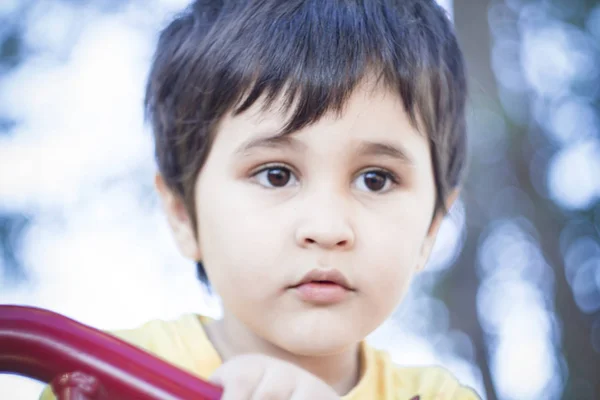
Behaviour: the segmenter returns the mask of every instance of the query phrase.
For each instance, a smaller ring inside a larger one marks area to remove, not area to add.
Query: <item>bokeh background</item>
[[[369,338],[375,346],[389,348],[395,361],[402,364],[441,364],[451,369],[463,382],[474,387],[484,399],[600,399],[600,2],[587,0],[440,0],[451,14],[468,62],[471,88],[469,104],[470,170],[463,196],[446,221],[429,267],[419,276],[405,302],[385,325]],[[174,318],[187,311],[219,316],[219,302],[204,291],[196,279],[194,267],[176,252],[151,184],[154,171],[151,136],[142,116],[143,87],[158,30],[189,0],[0,0],[0,303],[23,304],[49,308],[101,329],[130,328],[152,318]],[[22,377],[0,375],[0,399],[36,399],[42,384]]]

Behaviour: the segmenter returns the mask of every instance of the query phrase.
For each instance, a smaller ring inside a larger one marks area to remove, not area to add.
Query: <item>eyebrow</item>
[[[387,143],[364,141],[366,142],[361,142],[356,151],[357,155],[372,156],[385,156],[400,160],[407,164],[414,165],[414,161],[409,155],[405,148],[397,146],[392,144]]]
[[[285,134],[276,134],[276,135],[254,138],[246,141],[239,146],[235,152],[237,155],[246,155],[253,150],[262,148],[279,149],[289,148],[300,151],[305,149],[306,145],[289,135]]]
[[[284,134],[275,134],[275,135],[253,138],[244,142],[236,149],[235,153],[239,155],[246,155],[252,152],[252,150],[263,148],[278,149],[282,149],[289,148],[300,151],[306,149],[306,145],[292,136]],[[414,165],[414,162],[405,149],[392,144],[379,142],[362,141],[356,150],[356,154],[362,156],[384,156],[399,160],[410,165]]]

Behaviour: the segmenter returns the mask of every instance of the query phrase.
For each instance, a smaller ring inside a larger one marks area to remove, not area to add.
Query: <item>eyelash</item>
[[[370,172],[374,172],[382,174],[386,179],[390,181],[390,185],[391,187],[386,190],[382,191],[368,191],[371,193],[376,193],[383,194],[387,193],[400,185],[401,181],[398,175],[386,169],[379,167],[370,167],[362,170],[357,174],[355,179],[365,174]]]
[[[400,178],[394,173],[386,169],[375,167],[367,169],[366,169],[360,172],[359,175],[362,174],[370,172],[377,172],[381,173],[393,183],[393,184],[398,185],[400,184]]]
[[[300,175],[295,171],[295,169],[290,166],[286,164],[280,163],[274,163],[270,164],[264,164],[260,166],[260,167],[253,170],[250,175],[253,177],[263,172],[267,171],[271,169],[278,169],[276,168],[288,170],[293,174],[296,176]]]
[[[360,171],[356,176],[354,180],[360,176],[370,172],[376,172],[381,173],[384,177],[390,181],[393,186],[398,186],[401,184],[401,180],[398,175],[386,169],[379,167],[369,167]],[[255,178],[261,173],[268,171],[268,170],[278,168],[287,170],[297,179],[299,179],[299,174],[293,168],[288,165],[279,163],[269,164],[263,165],[259,168],[254,170],[251,174],[251,178]],[[392,189],[390,188],[382,193],[386,193]],[[376,191],[372,191],[372,193],[379,193]]]

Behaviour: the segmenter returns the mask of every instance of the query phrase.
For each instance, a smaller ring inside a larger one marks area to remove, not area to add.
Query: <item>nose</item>
[[[349,250],[354,246],[355,240],[355,233],[348,210],[348,207],[344,206],[342,201],[337,201],[330,197],[329,199],[313,201],[305,204],[307,206],[296,230],[296,241],[299,246],[304,248],[317,247],[330,250]]]

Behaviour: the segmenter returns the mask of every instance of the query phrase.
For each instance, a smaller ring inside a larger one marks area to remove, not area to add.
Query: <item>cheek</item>
[[[198,215],[200,243],[204,261],[211,280],[218,292],[233,290],[243,289],[245,297],[254,298],[265,297],[265,286],[275,282],[278,276],[273,269],[278,265],[284,251],[284,234],[281,230],[281,225],[273,226],[273,221],[278,220],[269,215],[268,211],[255,206],[247,194],[239,193],[235,188],[222,185],[218,190],[198,197],[197,202],[202,205]]]
[[[416,258],[409,249],[394,242],[394,246],[388,247],[385,256],[383,251],[371,258],[367,268],[361,271],[360,277],[361,285],[360,289],[365,299],[363,313],[371,321],[371,325],[377,326],[391,315],[401,302],[411,281],[415,271]]]
[[[361,280],[367,284],[366,290],[376,299],[393,297],[397,301],[404,292],[418,265],[422,248],[428,228],[428,217],[423,213],[410,213],[406,211],[396,212],[395,215],[388,213],[387,218],[369,219],[378,223],[370,225],[365,224],[366,228],[362,234],[363,262],[368,268],[361,269]]]
[[[418,257],[418,253],[415,250],[416,244],[408,243],[398,243],[387,238],[380,241],[376,252],[371,252],[372,254],[366,264],[367,268],[362,269],[361,274],[361,280],[364,285],[363,290],[379,302],[383,299],[387,299],[391,298],[395,301],[399,300],[407,284],[410,280],[414,272]]]

